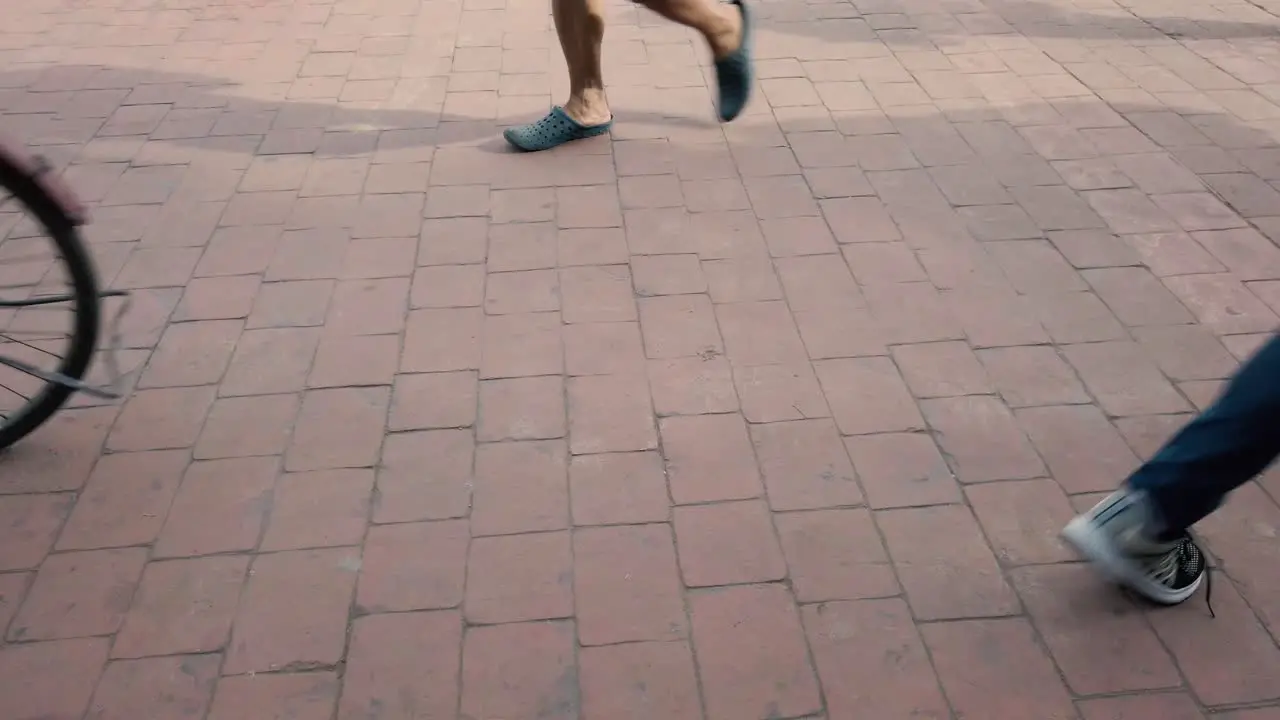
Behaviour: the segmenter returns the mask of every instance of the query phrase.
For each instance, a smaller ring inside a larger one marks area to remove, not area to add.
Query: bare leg
[[[709,44],[714,58],[721,59],[737,50],[742,41],[742,16],[737,6],[717,0],[638,0],[647,8],[669,20],[694,29],[701,33]]]
[[[570,97],[564,106],[565,114],[585,126],[597,125],[609,121],[611,117],[603,85],[601,51],[604,32],[604,0],[553,0],[553,17],[570,76]]]
[[[570,97],[562,109],[557,108],[537,122],[506,128],[502,134],[513,147],[524,151],[543,151],[574,140],[598,136],[608,132],[612,118],[603,84],[601,54],[604,31],[604,0],[552,0],[553,17],[570,77]],[[718,108],[721,119],[727,122],[737,117],[749,96],[752,76],[748,45],[744,36],[748,25],[742,0],[638,0],[660,15],[699,31],[707,41],[715,58],[719,97]]]
[[[601,50],[604,32],[604,15],[603,0],[553,0],[553,17],[570,76],[570,97],[564,106],[566,114],[583,125],[594,125],[608,121],[611,117],[603,85]],[[640,0],[646,7],[665,18],[699,31],[707,41],[715,58],[723,58],[738,49],[742,38],[742,17],[737,6],[717,0]]]

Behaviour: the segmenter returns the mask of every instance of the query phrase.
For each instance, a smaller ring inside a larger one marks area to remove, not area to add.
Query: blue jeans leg
[[[1240,368],[1214,404],[1185,426],[1126,481],[1130,488],[1145,492],[1154,507],[1161,538],[1175,536],[1218,508],[1228,493],[1263,471],[1280,453],[1280,334],[1270,340]]]

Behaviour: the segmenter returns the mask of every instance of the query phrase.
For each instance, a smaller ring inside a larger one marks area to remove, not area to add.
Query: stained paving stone
[[[365,717],[382,712],[431,716],[447,716],[453,713],[458,703],[462,622],[456,611],[374,614],[358,619],[353,625],[338,717],[345,718]],[[313,682],[311,691],[304,697],[317,706],[316,712],[331,712],[334,690],[328,682]]]
[[[662,717],[674,720],[695,720],[703,718],[690,646],[683,642],[637,642],[617,645],[583,648],[579,654],[581,665],[582,718],[618,718],[622,720],[642,720],[653,717]]]
[[[111,720],[139,717],[201,717],[207,709],[217,680],[221,656],[211,655],[171,656],[114,661],[107,666],[90,703],[88,716]]]
[[[150,563],[139,584],[135,600],[112,649],[112,656],[125,658],[184,653],[208,653],[224,648],[227,641],[249,562],[245,556],[226,555]]]
[[[382,715],[518,720],[969,718],[1251,720],[1278,717],[1277,475],[1245,487],[1201,528],[1221,565],[1213,621],[1198,603],[1150,613],[1091,576],[1056,536],[1065,520],[1115,486],[1207,400],[1280,322],[1280,101],[1276,10],[1238,0],[1199,6],[1160,0],[1125,6],[1122,24],[1105,7],[1051,0],[1033,9],[985,0],[925,12],[905,1],[770,4],[757,29],[759,92],[734,124],[714,125],[700,40],[609,0],[604,59],[616,122],[610,135],[542,154],[507,154],[497,134],[563,100],[565,72],[544,2],[184,2],[138,0],[104,24],[101,10],[55,0],[27,0],[9,9],[0,32],[0,127],[48,156],[93,210],[86,234],[104,285],[135,293],[118,335],[132,377],[119,404],[82,397],[0,459],[0,716],[17,720],[280,717],[353,720]],[[0,261],[28,241],[30,223],[0,207]],[[5,331],[46,329],[41,314],[0,315]]]
[[[687,625],[674,545],[668,525],[649,524],[581,529],[575,532],[573,577],[580,642],[584,645],[602,645],[633,641],[676,640],[687,637]]]
[[[816,712],[820,709],[817,680],[806,650],[803,632],[794,600],[782,585],[768,584],[702,590],[691,594],[692,630],[709,718],[788,716],[797,717]]]
[[[20,609],[11,624],[7,636],[9,640],[41,640],[113,634],[120,629],[126,611],[131,604],[141,572],[146,562],[146,551],[141,548],[128,548],[69,553],[52,556],[42,564]]]
[[[325,720],[331,717],[339,688],[338,680],[332,672],[310,672],[297,674],[283,673],[264,675],[244,675],[221,678],[218,684],[208,716],[211,720],[233,720],[261,713],[300,720]]]
[[[827,692],[827,710],[831,718],[853,718],[862,713],[874,712],[881,717],[948,717],[949,710],[910,612],[902,599],[892,599],[831,602],[807,606],[802,609],[804,625],[819,675]]]
[[[574,650],[574,629],[571,621],[555,621],[482,626],[468,629],[462,648],[461,708],[464,717],[521,717],[569,720],[578,716],[579,681],[580,673]]]
[[[24,720],[52,717],[80,717],[87,709],[93,690],[102,674],[109,648],[109,638],[79,638],[48,642],[13,644],[0,649],[0,687],[6,691],[6,712]]]

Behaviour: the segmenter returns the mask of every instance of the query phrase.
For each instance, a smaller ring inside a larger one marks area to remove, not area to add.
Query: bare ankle
[[[722,20],[716,24],[716,29],[705,36],[715,59],[721,59],[736,51],[741,46],[743,31],[743,18],[738,5],[730,3],[722,3],[719,8]]]
[[[591,88],[578,93],[574,93],[564,105],[564,110],[567,115],[581,124],[589,126],[603,123],[609,121],[612,117],[604,91],[597,88]]]

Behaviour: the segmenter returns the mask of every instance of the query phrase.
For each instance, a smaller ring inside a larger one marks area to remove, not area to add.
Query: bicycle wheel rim
[[[53,199],[43,193],[39,186],[8,165],[0,165],[0,202],[6,211],[19,213],[24,218],[0,236],[0,274],[4,271],[4,246],[14,239],[31,242],[39,236],[53,251],[49,260],[51,273],[57,268],[69,286],[67,303],[72,313],[67,351],[52,368],[40,367],[68,378],[80,379],[88,369],[95,351],[99,321],[96,280],[91,258],[74,225]],[[29,394],[19,393],[26,401],[0,418],[0,449],[7,448],[39,427],[67,402],[74,390],[66,384],[38,379],[38,389]],[[12,355],[13,351],[36,343],[19,342],[4,344],[6,338],[12,339],[11,325],[0,331],[0,352]],[[22,294],[22,289],[0,286],[0,297]],[[33,224],[35,233],[25,235],[21,222]],[[0,371],[11,377],[22,372],[4,366]],[[19,308],[14,313],[14,318],[26,308]]]

